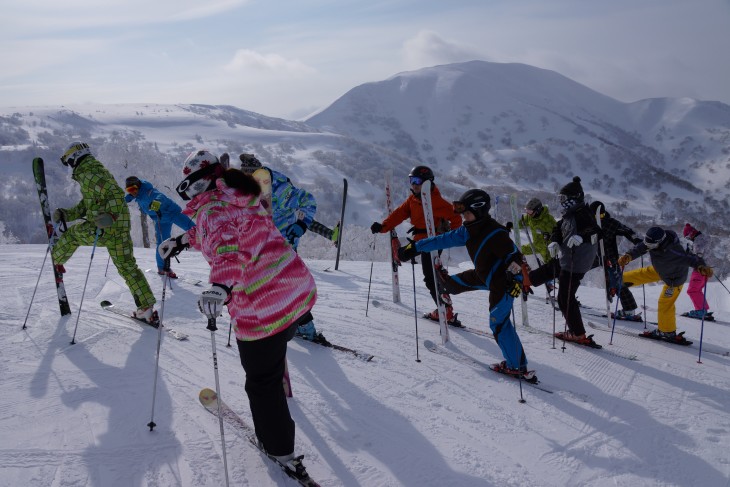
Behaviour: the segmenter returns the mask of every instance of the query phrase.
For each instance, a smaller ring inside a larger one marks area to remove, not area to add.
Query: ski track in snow
[[[344,261],[336,272],[329,261],[310,262],[320,292],[313,313],[318,328],[331,342],[376,355],[369,364],[349,354],[297,340],[290,341],[288,358],[294,396],[289,403],[297,427],[296,452],[305,454],[305,464],[314,479],[327,486],[578,486],[729,485],[730,417],[730,358],[707,353],[697,365],[699,322],[684,317],[676,322],[696,344],[685,348],[616,333],[609,346],[610,331],[599,318],[589,317],[602,329],[590,329],[603,351],[557,342],[552,349],[552,306],[537,298],[528,302],[532,330],[523,327],[516,311],[517,327],[531,366],[552,395],[523,384],[521,405],[519,382],[427,351],[421,344],[426,338],[440,344],[438,324],[419,317],[416,341],[411,270],[401,267],[401,304],[392,304],[388,264],[375,263],[367,318],[365,311],[371,263]],[[0,323],[4,345],[0,360],[0,378],[9,394],[0,399],[0,486],[141,487],[225,485],[218,420],[198,404],[197,395],[202,387],[214,387],[210,333],[194,302],[203,288],[175,280],[167,290],[163,321],[191,337],[181,342],[163,336],[153,419],[152,396],[158,331],[103,310],[98,304],[103,298],[132,310],[131,298],[112,264],[104,278],[108,253],[98,248],[94,260],[74,344],[70,345],[91,251],[81,247],[66,266],[65,282],[73,315],[60,318],[48,260],[25,330],[21,330],[46,247],[40,245],[4,246],[0,258],[0,283],[5,289]],[[226,426],[225,434],[231,486],[294,486],[293,482],[233,429]],[[215,336],[223,399],[251,425],[237,347],[228,347],[228,316],[224,313]],[[451,348],[486,365],[502,359],[494,339],[450,328]],[[488,332],[487,292],[454,295],[455,309],[466,326]],[[193,277],[207,276],[207,264],[194,252],[184,252],[175,271]],[[705,322],[706,347],[730,350],[728,327]],[[418,316],[434,308],[416,269]],[[580,300],[600,310],[603,290],[581,286]],[[142,269],[154,265],[153,250],[134,249]],[[147,276],[159,300],[163,280]],[[655,303],[659,287],[647,286],[647,303]],[[621,323],[622,329],[643,331],[643,323]],[[146,425],[152,418],[157,425],[151,433]],[[713,302],[722,302],[719,285]],[[690,301],[683,292],[680,310]],[[564,327],[558,314],[556,328]],[[619,355],[637,355],[637,361]]]

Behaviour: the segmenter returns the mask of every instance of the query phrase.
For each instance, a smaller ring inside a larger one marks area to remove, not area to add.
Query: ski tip
[[[217,396],[216,392],[209,388],[205,388],[200,391],[199,395],[199,399],[201,403],[205,406],[215,403],[217,400]]]

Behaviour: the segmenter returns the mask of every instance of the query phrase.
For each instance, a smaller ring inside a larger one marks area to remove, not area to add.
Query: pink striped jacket
[[[231,300],[227,306],[234,324],[237,340],[248,341],[266,338],[282,331],[312,308],[316,301],[316,288],[314,280],[304,263],[274,225],[270,216],[259,214],[261,209],[258,197],[242,194],[234,188],[227,186],[223,179],[218,179],[216,189],[199,194],[190,201],[183,212],[195,220],[196,225],[187,232],[192,247],[201,251],[211,267],[209,282],[224,284],[232,289]]]

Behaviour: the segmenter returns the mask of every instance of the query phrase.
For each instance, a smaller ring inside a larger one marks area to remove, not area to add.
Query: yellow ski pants
[[[683,286],[678,286],[674,287],[664,284],[658,302],[658,330],[664,332],[672,332],[676,331],[676,314],[675,303],[680,294]],[[653,266],[649,266],[642,268],[628,271],[623,274],[623,283],[628,287],[663,281]]]

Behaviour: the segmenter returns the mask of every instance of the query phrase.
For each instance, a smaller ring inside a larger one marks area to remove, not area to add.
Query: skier
[[[163,258],[169,258],[190,247],[200,250],[210,265],[210,288],[201,293],[198,302],[199,310],[210,319],[220,316],[223,306],[227,306],[234,324],[241,363],[246,375],[245,386],[257,438],[268,453],[295,472],[302,459],[294,457],[295,427],[282,386],[287,344],[316,301],[316,287],[312,276],[304,263],[282,236],[269,217],[261,214],[260,186],[252,177],[237,169],[225,169],[216,156],[205,150],[191,152],[183,166],[183,179],[176,189],[184,200],[189,201],[183,213],[194,218],[196,225],[180,236],[166,240],[158,248]]]
[[[88,144],[81,142],[73,142],[61,157],[62,165],[73,168],[72,178],[80,184],[82,199],[77,205],[70,209],[58,208],[53,212],[53,220],[68,222],[85,218],[84,222],[71,226],[62,235],[52,250],[52,256],[61,272],[65,272],[63,264],[68,261],[80,245],[92,245],[98,235],[97,245],[106,247],[120,275],[125,281],[133,296],[137,308],[133,317],[146,321],[154,326],[159,325],[159,319],[154,306],[156,300],[144,275],[137,265],[133,252],[133,245],[130,232],[130,214],[124,199],[124,192],[116,182],[111,173],[92,155]]]
[[[161,242],[170,238],[173,223],[187,232],[195,223],[186,215],[182,214],[182,210],[178,204],[158,190],[149,182],[130,175],[126,180],[125,184],[127,193],[124,200],[128,203],[136,201],[142,211],[146,213],[154,222],[156,242],[158,249]],[[156,252],[158,275],[166,275],[173,279],[178,277],[171,269],[165,267],[165,263],[161,256]]]
[[[697,270],[701,276],[708,278],[712,277],[713,271],[700,256],[685,250],[682,246],[676,233],[671,230],[666,230],[659,227],[651,227],[646,233],[644,240],[618,259],[619,265],[623,267],[636,258],[648,252],[651,258],[651,265],[643,268],[631,270],[624,273],[624,286],[632,286],[662,281],[663,288],[658,301],[658,328],[652,331],[643,332],[645,336],[672,341],[682,342],[686,340],[676,333],[675,303],[687,278],[687,268],[691,267]]]
[[[411,195],[382,222],[374,222],[371,226],[371,233],[388,233],[408,218],[413,226],[408,232],[413,234],[414,240],[418,241],[427,237],[426,224],[421,199],[421,187],[424,181],[429,180],[433,182],[435,178],[431,169],[426,166],[416,166],[410,171],[409,176]],[[461,218],[455,214],[453,206],[442,197],[436,185],[432,183],[432,192],[433,218],[438,233],[459,228],[461,224]],[[434,302],[438,305],[436,291],[437,287],[433,277],[432,261],[428,253],[421,253],[421,264],[426,286],[429,291]],[[453,326],[462,325],[452,307],[450,298],[447,293],[442,293],[446,305],[447,323]],[[438,308],[424,316],[434,321],[438,321]]]
[[[551,235],[551,241],[548,245],[548,253],[553,259],[542,266],[529,272],[529,281],[534,287],[557,277],[559,285],[558,290],[558,306],[565,319],[569,331],[555,333],[557,338],[596,348],[602,348],[592,340],[592,335],[586,336],[583,321],[575,294],[585,273],[590,270],[596,257],[598,235],[599,231],[595,218],[584,201],[584,194],[580,178],[576,176],[559,191],[562,217],[556,224]]]
[[[699,319],[705,318],[706,319],[714,320],[713,313],[709,311],[709,306],[705,298],[703,290],[707,280],[706,276],[701,275],[699,271],[695,269],[691,274],[689,284],[687,289],[687,293],[693,303],[694,309],[686,313],[686,316]],[[683,235],[689,242],[686,250],[691,251],[700,257],[703,257],[708,249],[709,237],[705,235],[687,222],[683,230]]]
[[[447,292],[454,294],[476,290],[489,290],[490,327],[505,360],[499,364],[499,371],[513,375],[522,375],[525,379],[537,381],[533,371],[528,372],[526,356],[520,340],[510,319],[513,300],[523,292],[522,277],[523,256],[510,238],[508,230],[489,215],[491,197],[482,189],[469,189],[453,205],[454,211],[463,216],[464,224],[458,228],[436,236],[412,242],[398,249],[398,255],[401,261],[408,261],[420,253],[460,246],[465,246],[474,264],[474,269],[451,276],[444,270],[438,274]]]
[[[547,249],[547,244],[550,240],[552,230],[555,226],[556,222],[555,218],[550,214],[548,208],[544,206],[539,198],[531,198],[525,206],[525,214],[522,218],[523,226],[530,229],[532,237],[532,242],[538,255],[535,255],[536,259],[542,258],[543,263],[547,262],[550,258]],[[532,249],[529,243],[522,246],[521,251],[524,255],[529,255],[533,253]],[[547,291],[551,293],[554,288],[554,281],[550,280],[545,283]]]
[[[642,240],[635,231],[614,218],[607,212],[603,203],[595,200],[589,207],[592,214],[596,214],[600,209],[601,230],[604,247],[604,275],[606,282],[607,294],[609,301],[618,293],[622,309],[617,311],[616,318],[631,321],[642,321],[641,314],[636,312],[637,304],[631,292],[627,286],[620,286],[620,267],[618,263],[619,255],[617,241],[617,236],[622,236],[629,240],[634,245],[639,244]]]
[[[239,156],[242,171],[247,174],[253,174],[257,169],[264,168],[271,174],[272,188],[272,215],[274,224],[296,252],[299,241],[313,221],[316,210],[316,202],[314,196],[305,190],[295,187],[287,176],[262,165],[255,155],[244,153]],[[324,335],[316,330],[312,315],[308,312],[297,329],[297,335],[309,341],[328,343]]]

